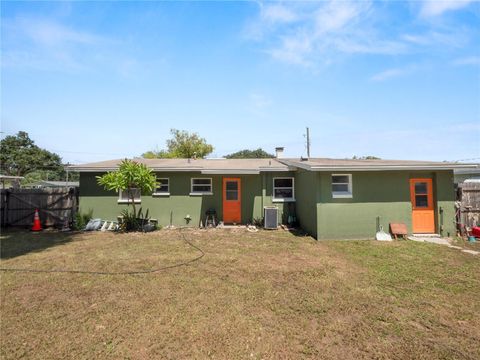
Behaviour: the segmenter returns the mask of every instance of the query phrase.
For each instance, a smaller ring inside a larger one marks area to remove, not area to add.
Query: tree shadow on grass
[[[0,238],[0,259],[5,260],[27,254],[33,252],[39,252],[51,247],[65,244],[72,241],[74,233],[50,232],[43,232],[35,233],[21,229],[9,229],[5,231],[3,228]]]

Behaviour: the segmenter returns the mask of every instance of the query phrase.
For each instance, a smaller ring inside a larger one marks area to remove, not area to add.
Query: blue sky
[[[367,155],[396,159],[454,160],[480,158],[480,3],[471,1],[305,2],[29,2],[1,2],[1,120],[2,136],[25,130],[41,146],[59,153],[65,161],[76,163],[137,156],[150,149],[163,148],[171,127],[197,132],[215,146],[215,158],[245,148],[261,148],[273,152],[274,146],[284,146],[287,157],[305,155],[305,127],[310,126],[313,156],[340,158]]]

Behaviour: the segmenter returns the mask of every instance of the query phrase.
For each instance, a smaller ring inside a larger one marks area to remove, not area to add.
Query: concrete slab
[[[410,236],[406,238],[409,240],[410,240],[418,242],[424,242],[426,241],[422,238],[419,238],[414,236]]]
[[[480,253],[480,251],[468,250],[469,249],[465,249],[461,250],[462,252],[467,253],[474,255],[479,255]]]
[[[467,253],[474,255],[480,255],[480,251],[476,251],[467,249],[465,249],[459,246],[451,245],[448,238],[442,238],[438,236],[437,237],[431,236],[427,236],[413,235],[408,237],[409,240],[420,242],[425,242],[448,246],[450,248],[462,251],[462,252]]]
[[[414,241],[422,242],[426,242],[444,245],[450,245],[449,241],[445,238],[438,237],[434,237],[428,236],[429,237],[419,236],[411,236],[407,238]]]

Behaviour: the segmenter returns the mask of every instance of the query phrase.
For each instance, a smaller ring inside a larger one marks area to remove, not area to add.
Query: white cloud
[[[352,22],[357,21],[360,16],[364,15],[370,6],[370,2],[360,2],[356,3],[342,2],[334,2],[332,1],[327,3],[315,12],[314,23],[317,36],[318,35],[343,30],[347,25],[351,25]]]
[[[125,78],[131,78],[138,74],[145,69],[145,64],[140,64],[139,60],[134,58],[126,51],[125,42],[112,38],[98,35],[94,32],[76,28],[54,19],[33,17],[19,17],[6,20],[2,23],[2,68],[30,68],[41,71],[83,72],[97,69],[112,71]]]
[[[3,58],[2,67],[30,67],[38,70],[43,68],[48,70],[59,69],[77,70],[86,68],[86,53],[90,49],[99,49],[107,43],[106,39],[89,32],[77,30],[57,22],[42,18],[21,17],[6,21],[2,24],[3,38]]]
[[[454,30],[450,29],[442,30],[442,32],[432,30],[425,32],[417,34],[405,34],[400,37],[408,43],[420,46],[428,46],[445,45],[449,47],[460,47],[465,45],[468,40],[468,36],[464,29],[458,28]]]
[[[261,17],[265,20],[272,23],[288,23],[296,21],[299,18],[295,11],[292,9],[280,4],[270,4],[266,5],[262,5],[261,10]]]
[[[378,73],[374,75],[370,78],[370,80],[378,82],[384,81],[393,78],[405,75],[411,72],[413,70],[410,68],[391,68]]]
[[[428,0],[423,3],[420,14],[425,17],[432,17],[441,15],[448,11],[458,10],[467,7],[474,0]]]
[[[428,21],[419,24],[417,19],[413,19],[410,25],[407,21],[400,26],[395,24],[396,14],[391,13],[388,2],[382,5],[369,1],[338,1],[330,0],[319,2],[290,2],[265,5],[260,2],[260,11],[256,19],[248,21],[249,39],[260,42],[264,51],[274,59],[286,63],[306,67],[315,71],[330,64],[341,60],[347,56],[362,54],[387,56],[417,53],[431,54],[438,53],[446,53],[456,48],[464,47],[473,40],[474,29],[468,24],[448,24]],[[428,14],[437,14],[469,5],[467,1],[460,0],[460,5],[449,1],[425,2],[421,10]],[[415,31],[404,31],[409,27]]]
[[[48,46],[59,46],[70,43],[83,44],[94,44],[100,42],[103,38],[87,32],[78,31],[60,24],[44,20],[34,21],[25,19],[21,19],[17,24],[25,34],[36,43]]]
[[[249,94],[249,96],[250,110],[254,113],[258,115],[262,115],[263,114],[271,107],[272,103],[272,101],[270,97],[262,93],[258,92],[253,92]]]
[[[340,1],[326,1],[314,3],[288,3],[280,5],[273,5],[275,10],[266,10],[266,6],[260,5],[260,15],[255,23],[250,23],[251,39],[265,42],[266,52],[274,58],[283,62],[308,67],[329,64],[335,56],[342,54],[398,54],[406,51],[405,44],[395,40],[382,38],[382,34],[376,31],[373,25],[375,18],[373,8],[369,1],[356,2]]]
[[[453,65],[458,66],[471,65],[476,66],[480,66],[480,56],[471,56],[469,57],[459,58],[453,61]]]
[[[352,39],[346,37],[344,38],[339,38],[334,41],[337,49],[345,53],[356,54],[373,54],[394,55],[404,53],[407,51],[407,46],[401,42],[384,40],[372,39],[365,38],[362,42],[356,41],[352,41]]]
[[[286,36],[282,39],[280,47],[275,47],[267,51],[271,54],[271,56],[276,59],[284,62],[293,64],[306,66],[310,66],[313,64],[307,58],[313,49],[312,38],[307,35],[297,34],[293,36]]]

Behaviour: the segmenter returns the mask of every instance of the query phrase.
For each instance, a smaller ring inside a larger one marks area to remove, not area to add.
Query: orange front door
[[[432,179],[421,178],[419,179],[410,179],[410,188],[412,208],[412,227],[413,233],[435,233],[435,221],[434,206],[432,186]]]
[[[228,223],[241,224],[241,182],[240,178],[223,178],[223,219],[224,223]]]

